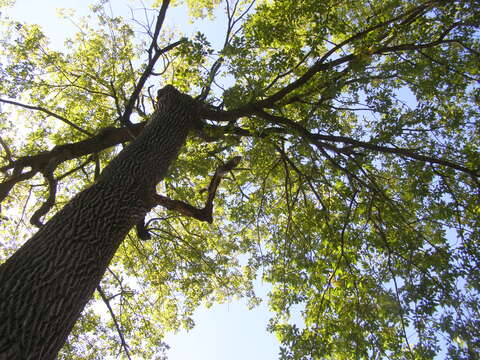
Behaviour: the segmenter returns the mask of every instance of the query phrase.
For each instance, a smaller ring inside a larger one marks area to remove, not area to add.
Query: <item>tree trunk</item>
[[[170,164],[176,157],[196,119],[194,99],[180,93],[171,86],[167,86],[159,92],[159,108],[153,115],[150,123],[139,136],[114,159],[103,171],[96,183],[76,196],[10,258],[0,268],[0,359],[54,359],[66,340],[74,324],[99,283],[112,257],[130,229],[154,206],[151,195],[157,183],[165,176]]]

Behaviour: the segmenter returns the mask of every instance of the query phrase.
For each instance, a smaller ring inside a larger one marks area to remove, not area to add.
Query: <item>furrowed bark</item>
[[[15,185],[20,182],[31,178],[43,170],[50,166],[54,167],[66,161],[81,157],[87,155],[97,153],[123,142],[127,142],[131,140],[131,134],[137,136],[143,130],[145,123],[133,124],[130,128],[105,128],[99,134],[85,140],[74,143],[61,145],[57,146],[51,150],[13,160],[7,165],[0,168],[1,173],[13,169],[13,175],[0,184],[0,203],[4,200]],[[31,170],[24,172],[24,168],[29,168],[30,166]]]
[[[160,106],[142,133],[105,168],[96,183],[76,196],[10,258],[0,266],[0,359],[54,359],[66,340],[75,322],[97,286],[118,247],[131,228],[155,205],[151,195],[155,193],[155,186],[165,175],[170,164],[176,157],[196,119],[196,106],[193,99],[180,93],[170,85],[161,90]]]

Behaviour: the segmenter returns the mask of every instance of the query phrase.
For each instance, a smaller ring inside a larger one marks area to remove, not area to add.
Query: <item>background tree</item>
[[[282,359],[431,358],[474,359],[479,349],[479,168],[479,1],[292,1],[272,1],[188,1],[193,17],[214,17],[216,5],[224,9],[228,24],[222,49],[213,49],[202,33],[189,40],[161,27],[170,1],[151,4],[156,10],[145,10],[147,20],[140,24],[110,15],[105,0],[93,7],[92,19],[78,21],[79,33],[68,42],[64,52],[52,51],[39,26],[3,21],[1,85],[2,209],[2,258],[8,258],[33,231],[23,220],[38,226],[66,204],[73,195],[88,187],[123,146],[139,135],[157,105],[155,91],[169,84],[194,97],[203,126],[193,131],[158,192],[167,195],[158,199],[167,209],[155,208],[139,226],[120,245],[95,295],[106,303],[112,314],[111,322],[100,318],[92,300],[60,355],[69,358],[100,358],[121,351],[146,358],[162,357],[164,331],[193,326],[191,316],[196,306],[242,295],[257,303],[251,282],[259,275],[273,286],[268,298],[272,316],[269,327],[282,342]],[[214,200],[213,225],[190,207],[211,209],[212,187],[223,173],[225,178]],[[301,311],[303,325],[290,321],[290,313]],[[236,171],[228,160],[243,157]]]

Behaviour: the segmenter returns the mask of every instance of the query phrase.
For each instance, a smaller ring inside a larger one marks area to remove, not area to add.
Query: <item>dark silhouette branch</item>
[[[10,161],[11,163],[12,159],[12,154],[10,149],[8,145],[0,136],[0,144],[3,148],[6,156],[6,159]]]
[[[222,49],[220,53],[224,52],[230,44],[231,40],[235,35],[241,28],[241,27],[234,31],[235,26],[239,23],[251,9],[256,1],[254,0],[250,2],[250,3],[243,12],[238,15],[238,17],[235,17],[235,13],[236,13],[238,9],[239,1],[236,1],[232,10],[228,1],[226,1],[227,27],[224,43]],[[209,71],[208,76],[206,83],[203,88],[201,94],[196,98],[199,100],[204,101],[208,96],[211,90],[211,87],[215,80],[217,74],[222,65],[224,60],[223,56],[219,56],[216,60],[212,65]]]
[[[223,176],[229,171],[235,168],[241,160],[241,156],[236,156],[220,167],[216,170],[208,187],[208,193],[207,200],[203,208],[198,208],[182,201],[177,200],[173,200],[165,196],[157,194],[154,195],[154,201],[158,204],[169,210],[175,211],[185,216],[192,217],[198,220],[207,222],[211,224],[213,221],[213,200],[215,197],[218,187]]]
[[[110,304],[110,302],[108,298],[99,285],[98,287],[97,285],[97,290],[108,309],[120,338],[121,345],[123,348],[128,359],[131,360],[131,358],[128,350],[128,346],[125,340],[123,332],[112,308]]]
[[[8,179],[1,183],[0,184],[0,203],[4,200],[16,183],[27,180],[33,177],[38,171],[38,169],[32,168],[31,170],[23,173],[14,174]]]
[[[91,162],[95,160],[95,156],[94,155],[87,158],[87,159],[78,166],[57,177],[56,180],[59,181],[82,169],[83,170],[86,165]]]
[[[40,208],[35,211],[30,220],[31,224],[40,228],[43,224],[40,219],[42,217],[47,214],[54,205],[56,200],[57,181],[54,177],[52,170],[48,171],[48,170],[44,172],[44,176],[48,184],[49,191],[49,195],[46,201],[42,204]]]
[[[213,176],[209,185],[207,198],[204,208],[199,208],[195,207],[185,202],[171,199],[167,197],[157,194],[154,195],[154,200],[157,204],[162,206],[169,210],[175,211],[185,216],[194,218],[201,221],[212,223],[213,221],[213,202],[219,185],[224,175],[236,167],[242,158],[238,156],[233,158],[223,165],[218,168]]]
[[[130,120],[130,117],[140,94],[147,80],[152,74],[155,65],[160,56],[171,50],[181,44],[187,41],[187,39],[183,38],[161,49],[158,46],[158,39],[166,14],[170,1],[171,0],[164,0],[163,2],[157,18],[154,32],[150,46],[148,50],[149,56],[149,60],[147,65],[136,85],[125,107],[125,110],[123,114],[120,118],[121,123],[129,128],[133,125]]]
[[[162,195],[156,194],[153,195],[153,199],[154,205],[159,205],[169,210],[177,212],[181,215],[194,218],[200,221],[211,223],[213,222],[213,202],[219,185],[224,175],[235,168],[241,160],[241,156],[235,156],[217,169],[209,184],[207,199],[203,208],[198,208],[182,201],[174,200]],[[148,229],[145,227],[144,218],[136,225],[137,235],[142,240],[147,240],[151,238]]]
[[[443,44],[460,43],[454,39],[446,39],[444,40],[439,40],[428,43],[412,44],[402,44],[394,46],[381,48],[378,50],[373,52],[373,54],[382,54],[394,52],[405,51],[414,51],[432,47]]]
[[[138,97],[145,83],[149,77],[152,73],[153,68],[156,62],[161,55],[171,50],[181,44],[187,41],[184,37],[183,39],[173,43],[158,51],[156,51],[154,55],[148,64],[141,76],[132,94],[129,99],[124,112],[120,119],[123,124],[130,127],[133,125],[130,120],[129,120],[133,110]]]
[[[394,154],[397,155],[434,164],[446,166],[466,173],[475,179],[480,175],[479,170],[473,170],[454,162],[433,156],[420,154],[417,153],[411,149],[403,148],[389,147],[375,144],[372,142],[363,142],[347,137],[316,134],[311,134],[315,138],[328,141],[339,142],[351,145],[355,147],[372,150],[377,152]]]
[[[170,3],[170,0],[163,0],[162,3],[157,19],[155,26],[154,33],[152,37],[152,41],[150,47],[148,51],[151,59],[153,55],[151,55],[154,50],[157,51],[159,50],[158,45],[158,38],[165,19],[167,10]]]
[[[24,156],[0,168],[0,171],[6,171],[10,169],[19,169],[27,167],[38,168],[42,168],[46,166],[48,162],[55,158],[59,163],[87,155],[99,152],[113,146],[130,140],[126,128],[119,128],[109,127],[103,129],[96,135],[88,139],[73,143],[56,146],[51,150],[28,156]],[[137,135],[142,131],[146,123],[142,123],[134,124],[131,130]]]
[[[326,62],[333,54],[347,45],[351,44],[363,38],[372,32],[397,22],[401,25],[406,25],[422,14],[436,4],[442,4],[445,0],[434,0],[425,3],[401,14],[398,16],[376,25],[354,35],[335,46],[318,59],[305,73],[273,94],[264,99],[251,102],[232,110],[226,111],[222,111],[206,106],[201,109],[201,115],[208,119],[218,121],[234,121],[238,118],[253,115],[259,110],[275,107],[277,102],[281,100],[286,96],[307,83],[317,74],[324,71],[329,70],[341,65],[350,63],[361,58],[361,55],[353,54],[349,54],[330,61]],[[402,44],[389,47],[386,45],[394,39],[390,37],[382,44],[377,45],[374,49],[371,49],[368,55],[389,53],[397,51],[412,50],[417,50],[431,47],[448,42],[458,42],[455,40],[446,40],[442,39],[430,43],[414,45],[410,44]],[[377,43],[388,37],[384,34],[380,34],[377,38]]]

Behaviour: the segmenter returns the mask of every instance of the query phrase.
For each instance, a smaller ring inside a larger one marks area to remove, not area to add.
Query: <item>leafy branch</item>
[[[40,111],[47,114],[48,115],[60,120],[78,131],[86,135],[91,136],[93,135],[80,127],[66,118],[43,107],[33,105],[25,104],[11,100],[3,99],[0,98],[0,102],[9,104],[25,108],[27,109]]]

